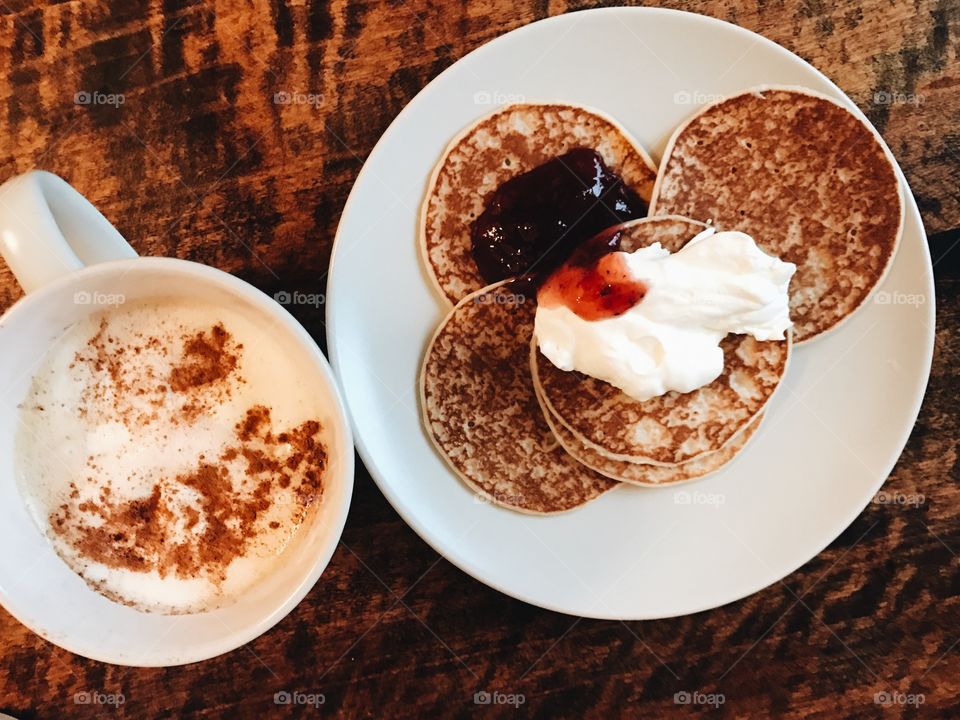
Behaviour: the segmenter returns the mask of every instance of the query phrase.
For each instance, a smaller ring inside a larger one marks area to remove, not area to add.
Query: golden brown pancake
[[[422,210],[420,228],[420,246],[426,267],[440,293],[453,303],[485,286],[471,253],[470,225],[483,211],[486,197],[507,181],[577,147],[588,147],[597,151],[611,169],[622,177],[645,202],[649,202],[656,177],[656,168],[648,155],[619,124],[599,112],[577,106],[558,104],[518,104],[501,108],[465,129],[448,147],[431,176]]]
[[[583,443],[555,417],[537,394],[548,423],[561,445],[578,461],[609,478],[641,486],[657,486],[678,484],[705,477],[721,469],[740,453],[752,437],[762,421],[763,413],[758,414],[748,425],[725,445],[718,450],[677,465],[656,465],[611,459]]]
[[[643,402],[637,401],[609,383],[579,373],[560,370],[538,351],[535,340],[530,341],[530,362],[535,385],[549,411],[581,444],[608,458],[625,462],[676,465],[723,448],[760,412],[772,396],[785,372],[790,348],[790,340],[761,342],[748,335],[730,335],[720,344],[724,351],[724,371],[714,382],[689,393],[670,392]],[[674,253],[704,228],[702,224],[681,217],[657,217],[637,220],[620,226],[623,231],[621,249],[629,252],[657,241]]]
[[[836,101],[802,88],[757,88],[702,108],[675,132],[664,154],[649,215],[680,214],[715,224],[719,230],[739,230],[750,234],[763,250],[798,265],[792,282],[790,304],[796,342],[804,342],[834,327],[862,305],[887,272],[902,234],[904,204],[894,162],[875,130]]]
[[[529,352],[536,302],[513,293],[509,282],[495,284],[463,299],[440,325],[428,347],[421,373],[421,405],[426,429],[441,455],[470,488],[487,500],[525,513],[548,514],[571,510],[592,500],[619,484],[578,463],[558,443],[540,409],[530,375]]]

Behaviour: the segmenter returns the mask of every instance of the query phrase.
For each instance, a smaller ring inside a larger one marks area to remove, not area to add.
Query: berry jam
[[[590,148],[576,148],[504,183],[487,198],[484,212],[474,221],[471,230],[472,253],[481,276],[488,284],[525,273],[544,277],[560,265],[578,245],[604,229],[647,214],[647,204],[615,173],[608,168],[599,154]]]
[[[539,305],[546,307],[564,305],[583,319],[591,321],[619,316],[641,301],[647,290],[644,283],[633,278],[630,274],[623,255],[618,253],[622,232],[615,230],[602,232],[580,245],[563,264],[544,281],[537,296]]]

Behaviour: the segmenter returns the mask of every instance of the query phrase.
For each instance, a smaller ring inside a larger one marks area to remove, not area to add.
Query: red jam
[[[577,246],[603,229],[646,215],[647,205],[619,176],[608,168],[599,154],[590,148],[576,148],[504,183],[486,199],[485,210],[474,222],[471,229],[472,253],[480,274],[488,284],[527,273],[543,277],[559,266]]]
[[[618,253],[622,232],[614,230],[600,233],[578,247],[565,262],[544,281],[537,296],[539,306],[550,307],[564,305],[583,319],[590,321],[606,319],[621,315],[641,301],[647,290],[644,283],[633,278],[630,274],[623,255]]]

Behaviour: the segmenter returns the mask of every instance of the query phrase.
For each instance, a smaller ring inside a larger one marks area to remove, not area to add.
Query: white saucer
[[[573,13],[533,24],[510,33],[469,54],[430,83],[398,116],[367,160],[345,208],[337,236],[328,287],[328,338],[333,362],[350,409],[361,456],[385,495],[405,520],[438,552],[480,581],[529,603],[570,614],[602,618],[641,619],[682,615],[722,605],[758,591],[800,567],[838,536],[867,505],[895,465],[917,416],[930,369],[934,334],[934,299],[930,259],[917,206],[908,188],[904,238],[892,270],[873,299],[836,333],[796,350],[785,384],[772,403],[756,440],[727,469],[702,481],[676,489],[619,488],[580,510],[556,517],[530,517],[478,502],[434,451],[421,425],[415,387],[425,344],[447,309],[425,276],[416,247],[418,213],[429,174],[449,140],[465,126],[504,102],[559,100],[596,107],[622,122],[658,159],[673,129],[700,105],[758,84],[804,85],[854,105],[824,75],[778,45],[741,28],[702,16],[652,8],[614,8]]]

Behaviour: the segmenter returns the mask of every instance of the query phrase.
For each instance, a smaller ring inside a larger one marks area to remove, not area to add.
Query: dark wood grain
[[[711,712],[709,707],[675,705],[674,693],[697,690],[726,696],[717,714],[728,717],[870,717],[886,714],[960,716],[960,543],[957,391],[960,353],[960,190],[960,2],[956,0],[691,0],[655,3],[720,17],[764,34],[812,62],[850,94],[883,132],[913,187],[928,231],[937,273],[938,340],[930,388],[915,430],[887,488],[926,497],[919,507],[872,504],[830,548],[781,583],[725,608],[673,620],[623,623],[580,620],[536,609],[485,588],[438,557],[397,517],[361,467],[344,541],[314,591],[273,631],[225,657],[183,668],[147,670],[112,667],[76,657],[41,640],[0,610],[0,709],[21,718],[99,717],[293,716],[299,709],[274,705],[276,691],[324,694],[321,714],[354,717],[458,716],[480,710],[503,715],[619,717]],[[141,253],[179,256],[224,268],[268,291],[321,288],[340,209],[367,153],[395,115],[432,77],[470,50],[500,34],[544,16],[596,5],[553,0],[448,2],[170,0],[74,1],[0,0],[0,180],[37,166],[61,174],[99,206]],[[478,708],[472,701],[478,689],[525,695],[523,708]],[[872,700],[881,691],[924,694],[922,708],[879,708]],[[76,692],[123,693],[120,708],[74,704]],[[124,105],[77,105],[75,92],[123,93]],[[0,269],[0,310],[12,303],[20,292],[5,266]],[[316,94],[317,105],[276,105],[274,92]],[[304,311],[298,317],[319,340],[324,337],[321,311]]]

